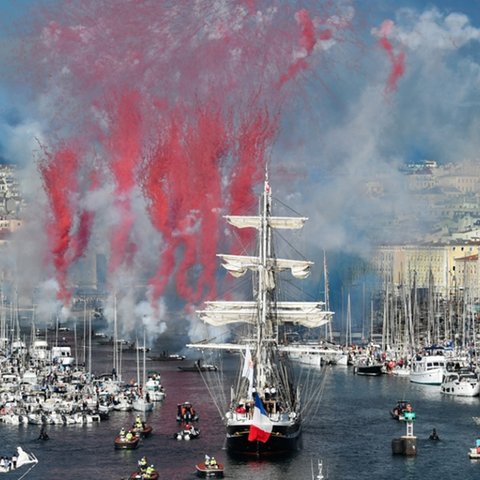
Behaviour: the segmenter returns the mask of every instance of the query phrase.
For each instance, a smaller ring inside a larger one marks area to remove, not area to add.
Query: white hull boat
[[[150,402],[146,400],[146,399],[142,397],[139,397],[132,401],[133,409],[135,411],[144,412],[148,412],[153,410],[153,406],[154,406],[153,402]]]
[[[446,370],[446,360],[444,356],[440,355],[428,355],[414,360],[410,374],[410,382],[429,385],[441,385],[444,374]]]
[[[440,389],[443,394],[456,396],[473,397],[480,395],[480,380],[474,372],[463,372],[449,372],[445,373]]]

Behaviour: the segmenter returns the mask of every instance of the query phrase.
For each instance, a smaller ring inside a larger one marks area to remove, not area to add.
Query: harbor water
[[[439,387],[413,384],[406,378],[392,376],[368,377],[355,375],[351,368],[335,366],[312,372],[320,381],[325,375],[325,386],[320,399],[321,405],[316,414],[305,419],[302,450],[288,458],[272,460],[230,458],[224,449],[224,429],[218,412],[207,391],[200,373],[179,371],[180,362],[147,362],[147,369],[160,371],[167,396],[145,419],[153,426],[153,434],[142,441],[138,449],[131,451],[114,450],[114,438],[122,426],[130,427],[136,415],[132,412],[112,412],[109,420],[87,426],[48,426],[49,441],[38,441],[39,427],[32,425],[15,426],[0,424],[2,439],[0,455],[11,455],[18,444],[36,455],[39,461],[26,478],[39,480],[126,479],[136,469],[137,461],[144,455],[157,467],[161,479],[195,479],[195,464],[203,460],[206,453],[225,465],[225,477],[235,479],[311,479],[316,472],[317,461],[323,461],[323,472],[329,480],[366,479],[376,478],[394,480],[444,478],[480,479],[480,463],[469,460],[467,453],[480,430],[471,417],[480,416],[480,400],[476,398],[453,398],[439,394]],[[389,411],[401,398],[411,401],[417,416],[413,431],[417,438],[417,454],[414,458],[392,455],[391,441],[405,433],[405,424],[391,419]],[[176,418],[177,402],[192,401],[201,418],[196,425],[202,431],[199,438],[188,442],[174,440],[173,435],[179,428]],[[93,371],[99,374],[107,371],[112,359],[105,348],[94,355]],[[124,354],[124,379],[137,376],[135,354]],[[232,358],[226,365],[226,377],[233,376],[236,365]],[[427,439],[434,427],[441,441],[433,442]],[[7,478],[18,478],[28,469],[24,467]]]

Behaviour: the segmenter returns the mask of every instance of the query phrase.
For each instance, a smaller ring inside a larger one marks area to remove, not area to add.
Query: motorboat
[[[175,434],[174,433],[174,438],[177,440],[189,440],[198,438],[200,434],[200,430],[194,427],[187,424],[184,428]]]
[[[130,475],[129,480],[158,480],[159,478],[159,474],[156,470],[152,472],[138,471],[134,472]]]
[[[143,438],[148,436],[152,433],[153,429],[151,425],[146,424],[144,421],[140,421],[136,420],[131,429],[132,432],[137,436],[143,437]]]
[[[216,477],[218,478],[223,477],[224,471],[224,465],[216,462],[217,461],[213,458],[206,456],[205,461],[201,463],[196,464],[196,471],[198,476],[203,477]]]
[[[356,357],[356,361],[354,365],[354,373],[358,375],[374,376],[378,376],[382,375],[384,366],[383,363],[377,362],[373,358],[365,356]]]
[[[126,435],[122,435],[120,434],[115,438],[114,443],[115,449],[121,449],[132,450],[137,448],[139,444],[140,438],[140,437],[132,434],[132,436]]]
[[[152,402],[158,401],[162,401],[166,396],[165,391],[160,381],[160,375],[156,374],[149,376],[145,384],[146,390]]]
[[[401,366],[397,365],[391,370],[391,373],[396,376],[403,377],[407,377],[409,376],[411,371],[409,370],[411,369],[404,365]]]
[[[199,417],[192,404],[188,401],[177,405],[177,413],[176,420],[180,422],[181,421],[185,422],[198,421]]]
[[[423,356],[418,356],[413,360],[412,367],[410,374],[410,381],[414,383],[433,385],[441,385],[444,374],[446,370],[446,358],[442,355],[425,355]]]
[[[152,361],[182,361],[186,359],[186,356],[177,354],[169,354],[163,353],[163,354],[156,356],[149,356],[148,359]]]
[[[200,372],[217,371],[218,367],[215,365],[211,364],[203,363],[202,364],[200,360],[198,360],[193,364],[195,365],[187,366],[178,366],[178,369],[184,372]]]
[[[394,407],[390,412],[391,415],[393,419],[401,421],[404,420],[404,414],[406,411],[410,411],[412,410],[411,405],[411,403],[405,400],[399,400]]]
[[[147,391],[146,396],[137,396],[133,399],[132,404],[133,410],[141,412],[149,412],[153,410],[154,406],[153,402],[151,401],[150,396]]]
[[[480,381],[476,373],[469,369],[462,369],[458,371],[448,371],[444,374],[440,388],[442,394],[469,397],[474,397],[480,395]]]
[[[304,365],[321,368],[324,365],[336,365],[339,361],[341,362],[344,356],[343,351],[330,345],[326,345],[321,343],[313,344],[315,343],[309,343],[305,344],[293,344],[282,348],[282,351],[287,351],[291,359],[295,362]]]
[[[476,442],[476,446],[469,449],[468,455],[470,459],[480,460],[480,438],[477,438]]]

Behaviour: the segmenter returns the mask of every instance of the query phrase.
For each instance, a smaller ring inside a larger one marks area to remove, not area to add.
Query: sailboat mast
[[[140,388],[140,369],[139,352],[139,348],[138,337],[137,337],[135,342],[136,348],[136,356],[137,374],[137,388]]]
[[[145,329],[144,327],[143,338],[143,373],[142,386],[142,390],[144,394],[144,398],[146,395],[146,386],[145,388],[146,382],[146,334]]]
[[[118,343],[117,320],[117,311],[116,296],[116,292],[114,292],[113,299],[113,371],[115,371],[118,377],[120,375],[118,359]]]
[[[324,279],[324,292],[325,310],[330,312],[329,293],[329,286],[328,273],[326,255],[325,249],[323,252]],[[325,337],[331,342],[333,341],[333,337],[332,328],[331,322],[328,322],[325,326]]]

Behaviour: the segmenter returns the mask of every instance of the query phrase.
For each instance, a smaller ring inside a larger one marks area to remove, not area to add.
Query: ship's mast
[[[256,376],[257,390],[261,392],[266,386],[265,366],[266,368],[268,359],[264,357],[265,353],[263,347],[265,336],[269,334],[268,321],[269,323],[268,312],[268,298],[267,300],[268,291],[267,284],[269,275],[267,261],[270,255],[270,244],[271,236],[268,218],[270,214],[271,202],[271,195],[267,177],[264,184],[264,191],[262,196],[261,217],[261,222],[259,248],[258,283],[258,291],[257,298],[258,308],[257,339],[256,360]]]

